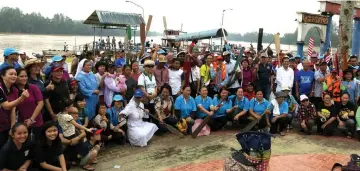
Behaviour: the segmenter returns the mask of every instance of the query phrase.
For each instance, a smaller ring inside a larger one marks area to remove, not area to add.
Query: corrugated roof
[[[221,29],[216,29],[210,30],[199,32],[184,34],[179,36],[174,40],[177,41],[187,41],[195,39],[207,39],[214,38],[223,37],[222,29],[220,28]],[[226,30],[224,28],[224,32],[226,36],[228,35]]]
[[[144,23],[144,20],[140,14],[132,13],[125,13],[113,12],[96,10],[82,23],[87,24],[105,26],[112,26],[125,27],[128,25],[134,26],[138,26],[142,23]]]

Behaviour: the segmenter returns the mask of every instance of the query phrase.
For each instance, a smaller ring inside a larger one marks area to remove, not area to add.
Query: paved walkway
[[[173,135],[169,134],[164,136],[155,136],[149,146],[141,148],[127,145],[110,147],[100,154],[99,159],[100,163],[96,165],[96,170],[103,171],[146,171],[219,171],[223,169],[223,160],[229,156],[231,147],[239,150],[240,147],[235,138],[235,131],[222,131],[213,133],[209,136],[193,139],[189,136],[183,139],[179,139]],[[316,171],[329,170],[334,163],[337,162],[344,164],[349,160],[349,155],[353,153],[360,154],[360,142],[340,137],[326,137],[314,135],[309,136],[296,133],[290,133],[284,137],[277,137],[272,140],[272,157],[270,163],[270,170],[277,171]],[[120,169],[114,168],[120,165]]]

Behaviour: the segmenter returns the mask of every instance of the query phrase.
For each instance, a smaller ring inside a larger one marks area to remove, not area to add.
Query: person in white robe
[[[134,96],[130,101],[123,111],[120,112],[120,116],[122,114],[128,117],[127,124],[128,124],[128,128],[127,132],[129,141],[131,145],[135,146],[139,146],[142,147],[147,146],[148,141],[152,138],[154,134],[158,129],[158,128],[155,124],[143,121],[143,119],[147,114],[148,110],[144,108],[144,104],[141,102],[144,95],[142,91],[139,89],[137,89],[134,94]]]

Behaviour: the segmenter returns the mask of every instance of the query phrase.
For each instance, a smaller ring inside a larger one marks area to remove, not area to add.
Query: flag
[[[131,34],[132,31],[130,26],[128,25],[126,29],[127,37],[128,40],[131,40],[132,35]]]
[[[311,38],[309,39],[308,50],[308,58],[309,60],[313,52],[314,40],[315,39]]]
[[[329,48],[330,52],[328,56],[325,57],[325,62],[328,63],[329,63],[330,59],[331,61],[332,55],[331,42],[330,40],[329,44]]]

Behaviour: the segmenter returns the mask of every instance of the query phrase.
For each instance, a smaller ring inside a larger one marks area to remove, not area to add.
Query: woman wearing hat
[[[106,112],[109,117],[110,123],[110,127],[114,128],[115,131],[123,133],[125,137],[125,132],[127,131],[127,127],[126,120],[122,115],[119,115],[122,110],[123,110],[125,105],[125,101],[121,95],[116,95],[113,97],[113,101],[110,108],[108,108]]]
[[[138,86],[140,86],[142,91],[143,91],[145,97],[144,97],[146,109],[150,110],[150,113],[155,113],[154,110],[154,103],[153,99],[156,97],[158,92],[157,91],[156,81],[152,71],[155,64],[154,65],[154,61],[150,60],[146,60],[144,64],[144,71],[139,77],[138,82]]]
[[[134,146],[138,146],[142,147],[147,146],[148,141],[152,138],[154,134],[158,129],[158,128],[155,124],[143,121],[143,119],[147,114],[148,110],[144,109],[144,105],[142,102],[142,98],[144,98],[144,94],[142,89],[137,89],[134,94],[134,97],[130,100],[129,104],[125,107],[125,109],[120,112],[120,116],[122,114],[128,117],[127,123],[128,125],[128,129],[127,133],[130,144]]]
[[[317,115],[315,107],[309,100],[309,99],[306,95],[302,94],[300,97],[300,101],[301,103],[297,113],[299,124],[300,122],[301,131],[302,131],[310,135],[312,130],[312,128],[315,124],[315,119]]]
[[[48,90],[52,90],[54,88],[52,85],[45,87],[41,75],[41,69],[43,64],[44,66],[44,62],[43,62],[38,59],[30,59],[25,62],[24,69],[26,70],[28,79],[28,82],[37,86],[43,94]]]
[[[64,72],[62,66],[52,65],[50,70],[51,70],[49,81],[45,83],[46,88],[47,87],[54,87],[51,89],[47,90],[45,94],[44,95],[45,102],[45,106],[47,110],[46,114],[42,117],[44,121],[52,120],[56,120],[56,116],[54,116],[60,112],[62,112],[58,109],[58,105],[60,101],[65,99],[69,99],[69,89],[67,83],[63,78],[63,74]]]

